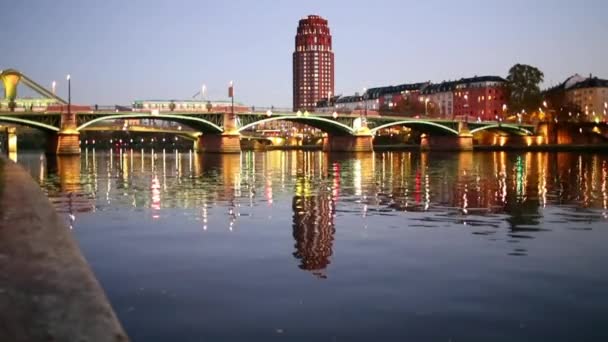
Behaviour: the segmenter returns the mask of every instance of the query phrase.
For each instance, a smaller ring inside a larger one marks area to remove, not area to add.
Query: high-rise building
[[[293,107],[294,111],[301,110],[314,110],[317,101],[321,99],[325,99],[334,95],[334,55],[332,49],[332,39],[327,20],[317,15],[311,15],[300,20],[295,39],[295,50],[293,54]]]

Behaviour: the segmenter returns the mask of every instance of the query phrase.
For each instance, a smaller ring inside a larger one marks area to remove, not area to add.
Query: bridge
[[[460,120],[453,120],[410,118],[394,116],[368,116],[353,114],[294,112],[266,109],[256,111],[234,113],[202,108],[200,112],[145,110],[129,111],[107,110],[94,110],[88,106],[75,106],[64,101],[16,70],[10,69],[0,73],[5,89],[5,99],[10,103],[16,103],[17,85],[22,82],[43,96],[53,101],[52,105],[41,108],[25,107],[20,109],[11,104],[5,110],[0,107],[0,123],[11,123],[35,128],[48,133],[48,152],[59,154],[80,154],[80,133],[104,121],[138,119],[148,119],[169,121],[188,127],[197,132],[195,146],[200,151],[223,153],[233,153],[240,152],[240,140],[242,136],[260,124],[281,120],[304,124],[324,131],[323,150],[328,151],[368,152],[373,150],[373,138],[380,130],[393,127],[407,127],[422,133],[421,148],[433,150],[471,150],[473,146],[473,136],[484,131],[519,137],[530,137],[535,135],[535,127],[531,125],[497,122],[468,122]],[[10,146],[11,136],[14,131],[8,131]]]

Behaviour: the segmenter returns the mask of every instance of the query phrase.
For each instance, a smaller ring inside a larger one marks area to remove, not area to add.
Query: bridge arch
[[[284,116],[272,116],[258,121],[252,122],[242,126],[238,130],[239,133],[263,123],[282,120],[295,122],[305,124],[328,133],[332,133],[353,135],[355,130],[351,127],[338,121],[323,117],[315,116],[308,116],[286,115]]]
[[[470,133],[473,134],[483,131],[488,130],[496,130],[511,134],[513,133],[519,135],[534,135],[534,133],[527,129],[520,126],[509,124],[501,124],[497,123],[483,126],[470,130]]]
[[[17,124],[29,127],[34,128],[40,129],[47,132],[57,132],[61,130],[57,127],[40,122],[24,119],[17,117],[4,116],[0,116],[0,122],[16,123]]]
[[[86,122],[77,127],[76,130],[80,131],[89,126],[96,123],[109,120],[130,119],[149,119],[171,121],[190,126],[195,129],[199,129],[204,132],[211,133],[223,133],[223,128],[210,121],[200,118],[192,116],[168,114],[157,114],[153,115],[148,113],[134,113],[132,114],[121,114],[101,116]]]
[[[425,127],[432,131],[441,131],[447,133],[451,135],[458,135],[459,133],[458,131],[450,127],[441,124],[436,122],[421,120],[402,120],[398,121],[392,122],[375,127],[370,130],[372,134],[376,134],[380,130],[396,126],[405,126],[411,128],[416,128]]]

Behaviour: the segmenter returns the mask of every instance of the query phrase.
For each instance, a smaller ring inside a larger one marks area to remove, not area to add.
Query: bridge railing
[[[292,108],[280,107],[273,107],[275,106],[268,107],[252,106],[249,108],[251,113],[260,113],[260,114],[269,112],[270,111],[274,113],[291,113],[293,112]]]

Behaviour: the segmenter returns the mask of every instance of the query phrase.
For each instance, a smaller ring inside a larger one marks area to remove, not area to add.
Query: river
[[[400,152],[343,155],[296,151],[244,152],[239,155],[206,155],[185,151],[85,151],[78,157],[47,157],[38,153],[18,154],[19,160],[39,182],[75,236],[125,328],[134,341],[608,341],[608,289],[608,154],[521,152],[430,153]]]

